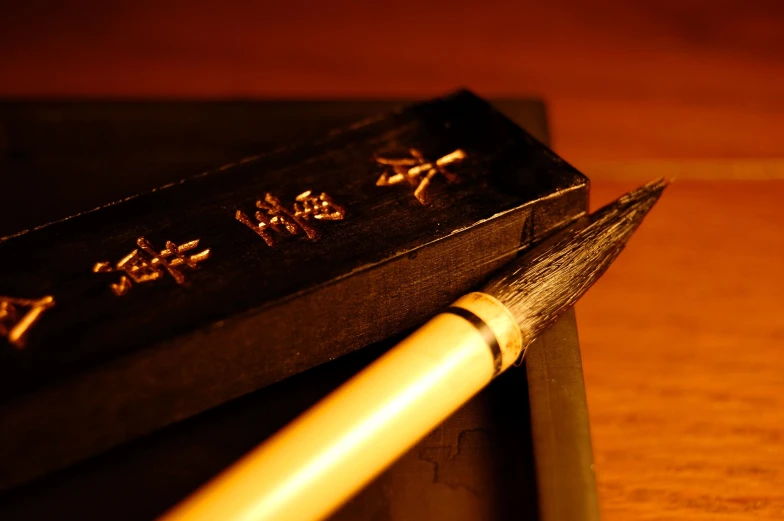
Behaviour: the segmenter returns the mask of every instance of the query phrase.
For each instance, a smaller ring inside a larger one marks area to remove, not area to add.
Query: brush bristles
[[[667,183],[660,179],[635,190],[590,215],[585,226],[578,229],[567,230],[550,242],[524,255],[515,261],[511,267],[489,282],[482,291],[494,296],[508,308],[516,318],[523,334],[529,342],[550,326],[586,292],[618,256],[645,216],[659,198]]]

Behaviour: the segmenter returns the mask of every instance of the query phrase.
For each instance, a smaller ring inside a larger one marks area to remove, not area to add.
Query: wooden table
[[[0,95],[74,96],[299,97],[427,97],[465,84],[484,96],[544,95],[549,103],[556,150],[594,179],[594,202],[605,202],[644,180],[661,175],[678,177],[617,264],[577,307],[601,501],[605,519],[784,519],[784,187],[784,10],[782,2],[759,0],[732,2],[661,0],[640,2],[569,0],[539,5],[488,0],[459,8],[402,0],[390,5],[333,0],[328,8],[291,2],[251,3],[239,9],[201,0],[186,3],[138,1],[121,8],[110,2],[82,2],[86,9],[29,3],[0,7]]]
[[[579,304],[577,310],[601,504],[606,519],[781,519],[784,515],[784,300],[784,215],[780,209],[784,194],[784,180],[730,181],[681,180],[672,184],[616,264]],[[611,199],[636,183],[595,181],[592,196],[597,203]]]

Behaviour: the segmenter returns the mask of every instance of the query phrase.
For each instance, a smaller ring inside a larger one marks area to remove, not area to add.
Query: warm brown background
[[[644,179],[664,175],[678,178],[618,263],[577,308],[604,519],[783,519],[784,507],[784,217],[780,209],[784,200],[784,3],[777,1],[550,1],[536,6],[493,0],[458,5],[446,2],[250,2],[240,7],[223,2],[61,2],[28,0],[0,5],[0,96],[247,97],[428,97],[465,85],[485,96],[543,95],[550,107],[555,149],[594,179],[594,202],[605,202]]]

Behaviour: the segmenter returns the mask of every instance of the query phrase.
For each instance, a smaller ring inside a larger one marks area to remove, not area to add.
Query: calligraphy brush
[[[499,374],[522,358],[528,345],[570,308],[609,267],[665,188],[666,182],[660,179],[635,190],[583,219],[584,226],[571,228],[510,263],[480,291],[465,295],[429,322],[173,510],[162,518],[167,521],[196,521],[317,520],[326,517]]]

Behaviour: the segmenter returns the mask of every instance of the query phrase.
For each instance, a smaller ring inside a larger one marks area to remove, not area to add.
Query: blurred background
[[[464,86],[487,98],[539,97],[546,100],[554,149],[593,180],[593,204],[605,202],[640,182],[660,175],[677,179],[619,262],[577,308],[602,510],[606,519],[779,519],[784,517],[784,281],[784,220],[779,209],[784,198],[784,3],[779,1],[575,0],[533,3],[486,0],[479,2],[344,2],[252,2],[162,1],[106,2],[28,0],[0,6],[0,97],[49,98],[428,98]]]
[[[644,0],[638,2],[567,0],[534,3],[487,0],[480,2],[411,1],[373,2],[334,0],[327,2],[287,1],[283,2],[151,1],[120,2],[40,0],[5,2],[0,13],[0,96],[242,97],[329,98],[340,97],[428,97],[465,85],[485,97],[542,96],[549,104],[555,147],[568,159],[588,169],[595,161],[705,157],[722,158],[767,158],[780,156],[784,123],[784,4],[775,0],[715,1]]]

